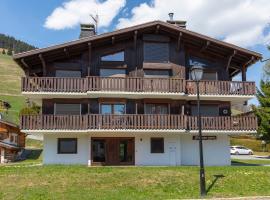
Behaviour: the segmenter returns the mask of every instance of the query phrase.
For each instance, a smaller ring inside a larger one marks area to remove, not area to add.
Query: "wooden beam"
[[[136,50],[137,46],[137,39],[138,31],[136,31],[138,30],[134,31],[134,37],[133,35],[134,39],[134,50]]]
[[[39,56],[38,56],[40,59],[42,64],[42,68],[43,76],[46,76],[47,72],[46,74],[46,63],[42,55],[43,54],[39,54]]]
[[[112,40],[112,44],[116,43],[115,42],[115,37],[113,35]]]
[[[206,41],[206,42],[202,47],[200,50],[200,52],[205,51],[208,47],[210,45],[210,41]]]
[[[181,49],[181,44],[182,36],[182,32],[179,32],[177,46],[177,51],[180,51]]]
[[[66,57],[70,57],[69,54],[69,53],[67,48],[64,48],[64,52],[66,56]]]
[[[158,34],[159,33],[160,25],[157,25],[156,28],[155,33]]]
[[[88,44],[88,70],[87,75],[90,76],[91,63],[91,59],[92,55],[91,56],[92,52],[92,45],[90,41]]]
[[[229,56],[226,67],[226,70],[227,72],[231,63],[231,61],[234,55],[235,56],[237,52],[235,49],[232,54]]]
[[[21,60],[21,62],[25,68],[25,75],[28,77],[30,74],[29,70],[30,70],[29,66],[28,65],[25,61],[23,57]]]

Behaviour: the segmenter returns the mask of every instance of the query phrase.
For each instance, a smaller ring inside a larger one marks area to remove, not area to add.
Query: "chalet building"
[[[20,128],[16,125],[12,123],[6,121],[0,120],[0,163],[4,163],[14,161],[18,155],[18,154],[25,146],[25,139],[26,135],[20,131]]]
[[[93,25],[82,25],[80,39],[62,44],[21,53],[14,55],[14,59],[25,72],[26,76],[22,78],[22,94],[39,104],[43,108],[39,115],[22,115],[20,125],[23,132],[44,135],[44,164],[54,164],[123,165],[195,165],[199,164],[196,94],[196,86],[190,75],[190,68],[195,65],[201,65],[204,69],[203,78],[199,85],[201,105],[205,165],[230,165],[229,135],[255,133],[257,128],[257,121],[255,116],[231,116],[231,106],[235,104],[244,103],[255,96],[255,83],[246,81],[246,69],[261,58],[261,54],[187,30],[184,22],[171,20],[166,22],[155,21],[98,35],[96,35]],[[240,73],[243,81],[233,81],[233,77]]]

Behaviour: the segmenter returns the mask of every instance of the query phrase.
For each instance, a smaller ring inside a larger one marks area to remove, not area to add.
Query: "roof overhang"
[[[154,21],[146,23],[102,34],[83,38],[65,43],[48,47],[15,54],[13,58],[23,69],[30,68],[35,65],[41,65],[42,60],[51,61],[58,59],[65,58],[67,54],[72,55],[78,54],[82,50],[87,50],[89,47],[94,48],[105,44],[112,43],[112,39],[117,42],[129,38],[134,38],[134,35],[138,36],[147,33],[152,33],[153,31],[157,31],[161,33],[165,33],[182,41],[183,41],[186,46],[193,48],[203,49],[207,53],[228,59],[228,62],[233,63],[247,67],[262,58],[262,55],[258,53],[232,44],[209,37],[174,25],[161,21]],[[240,72],[236,67],[234,70],[232,68],[231,74]]]

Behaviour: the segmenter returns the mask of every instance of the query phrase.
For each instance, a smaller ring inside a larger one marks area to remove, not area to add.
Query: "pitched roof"
[[[183,36],[190,37],[199,40],[207,42],[208,41],[213,45],[217,46],[221,50],[225,50],[228,52],[237,52],[237,56],[241,55],[245,57],[248,62],[252,57],[252,61],[247,63],[248,66],[253,63],[262,58],[261,54],[241,47],[222,41],[213,38],[191,31],[184,28],[178,27],[172,24],[167,23],[162,21],[153,21],[151,22],[145,23],[138,25],[130,27],[117,30],[110,32],[83,38],[64,43],[43,48],[33,50],[16,54],[13,56],[14,60],[18,62],[22,67],[23,65],[20,61],[21,59],[37,57],[38,55],[59,50],[59,49],[63,49],[68,47],[72,47],[80,45],[87,45],[89,42],[94,43],[95,41],[99,41],[105,39],[109,39],[115,36],[119,36],[123,34],[131,33],[135,31],[139,33],[145,29],[158,26],[164,29],[167,29],[171,33],[178,34],[181,32]]]

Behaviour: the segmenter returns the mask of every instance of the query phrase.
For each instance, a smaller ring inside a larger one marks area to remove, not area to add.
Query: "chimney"
[[[81,30],[79,38],[90,37],[95,35],[96,33],[94,24],[81,24],[80,27],[81,25]]]
[[[172,24],[178,27],[185,28],[186,28],[186,21],[176,20],[173,19],[174,13],[170,13],[168,14],[169,16],[169,20],[167,20],[167,24],[168,23]]]

